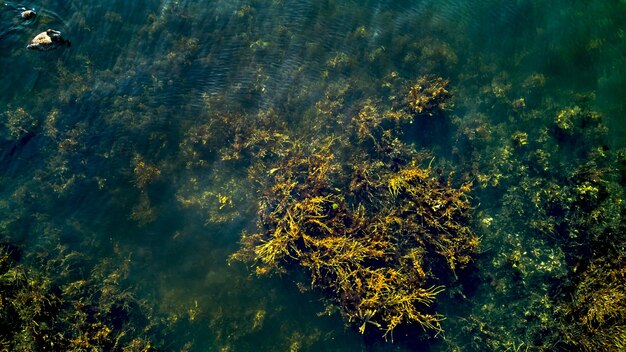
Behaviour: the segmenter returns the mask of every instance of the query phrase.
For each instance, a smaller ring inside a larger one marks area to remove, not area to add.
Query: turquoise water
[[[625,147],[626,77],[626,1],[463,1],[306,1],[294,0],[218,1],[51,1],[43,3],[2,3],[0,17],[0,233],[3,242],[37,253],[61,243],[95,261],[102,258],[129,259],[131,269],[123,285],[177,327],[157,345],[164,350],[332,350],[341,351],[390,350],[524,350],[536,340],[521,326],[552,317],[524,318],[532,297],[551,297],[558,282],[574,270],[569,247],[527,228],[541,211],[524,208],[531,205],[524,188],[527,152],[512,147],[510,159],[499,147],[510,144],[513,132],[526,132],[533,148],[541,144],[541,131],[550,129],[560,111],[580,105],[601,114],[607,129],[598,143],[610,151]],[[422,119],[405,128],[405,138],[417,149],[426,149],[437,166],[475,183],[473,227],[484,242],[471,270],[440,297],[436,310],[449,318],[443,324],[446,334],[433,339],[420,328],[400,330],[393,343],[346,326],[338,314],[323,314],[322,292],[299,292],[293,276],[257,278],[247,266],[227,260],[238,249],[242,230],[254,231],[259,194],[246,183],[247,160],[231,160],[213,151],[235,143],[219,114],[245,115],[244,124],[277,126],[310,138],[342,127],[329,119],[324,126],[308,126],[312,109],[323,99],[342,101],[338,113],[350,115],[362,99],[399,95],[381,84],[393,74],[411,82],[428,73],[449,79],[455,107],[445,114],[446,123]],[[588,157],[554,152],[544,173],[532,177],[537,188],[568,176],[569,168]],[[49,28],[61,31],[73,46],[48,52],[31,52],[24,48],[35,35]],[[490,325],[500,344],[477,342],[478,319]],[[34,8],[39,16],[26,22],[19,18],[20,7]],[[507,281],[511,271],[522,278]]]

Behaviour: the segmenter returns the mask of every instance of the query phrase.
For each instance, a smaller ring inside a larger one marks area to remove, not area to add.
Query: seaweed
[[[353,117],[346,117],[350,127],[342,134],[333,134],[312,140],[286,139],[268,153],[275,157],[264,162],[265,172],[254,173],[255,180],[261,185],[256,233],[243,233],[240,248],[230,259],[251,263],[258,276],[304,271],[309,277],[311,286],[326,294],[330,306],[338,308],[342,316],[362,333],[374,328],[388,338],[399,324],[419,325],[428,332],[440,333],[442,316],[431,310],[436,296],[443,291],[447,280],[469,264],[479,245],[479,239],[469,227],[471,204],[468,194],[472,184],[466,183],[457,188],[453,187],[451,179],[443,180],[403,142],[392,136],[399,135],[400,127],[384,128],[384,121],[394,120],[397,115],[366,99]],[[443,101],[437,104],[424,105],[423,108],[435,109],[444,105]]]
[[[0,344],[3,350],[20,351],[79,351],[101,349],[113,351],[154,351],[154,344],[145,337],[147,333],[152,327],[148,322],[148,317],[143,317],[144,324],[139,324],[141,311],[146,308],[144,303],[134,298],[131,293],[120,286],[120,281],[124,279],[128,271],[128,260],[116,267],[112,262],[105,260],[94,267],[90,275],[86,276],[78,275],[75,271],[86,259],[77,252],[70,251],[65,248],[56,248],[57,255],[50,258],[42,256],[34,263],[30,264],[25,260],[16,260],[13,256],[14,247],[3,245],[0,251],[0,283],[1,287],[0,304]]]

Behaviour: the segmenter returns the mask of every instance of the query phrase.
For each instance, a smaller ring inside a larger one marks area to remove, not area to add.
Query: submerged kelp
[[[128,274],[130,259],[115,263],[109,260],[104,260],[92,266],[88,265],[90,261],[79,253],[62,246],[51,248],[49,252],[42,252],[35,256],[23,257],[19,249],[9,245],[1,245],[0,255],[0,349],[10,351],[77,351],[96,350],[119,351],[154,351],[163,342],[152,339],[168,336],[164,317],[156,318],[151,309],[144,301],[136,299],[133,294],[122,285]]]
[[[254,264],[257,275],[276,274],[303,268],[311,279],[311,285],[329,295],[330,304],[337,307],[346,320],[358,326],[361,333],[375,327],[388,336],[400,323],[419,324],[426,330],[440,332],[442,317],[429,308],[446,283],[446,277],[467,266],[478,247],[478,237],[469,229],[470,203],[467,195],[471,185],[465,184],[458,189],[434,170],[404,143],[394,137],[399,127],[384,128],[381,124],[387,120],[396,120],[401,115],[411,118],[407,111],[387,110],[387,115],[377,112],[377,106],[368,101],[351,119],[348,115],[349,127],[344,134],[333,134],[324,139],[287,141],[280,144],[274,160],[265,164],[269,167],[254,176],[262,186],[258,212],[257,233],[242,235],[242,248],[231,258]],[[438,94],[420,93],[411,89],[410,100],[427,101],[431,98],[439,99]],[[436,105],[422,104],[419,112],[411,104],[411,110],[431,116]],[[416,94],[427,94],[423,100]]]
[[[611,150],[606,143],[607,129],[600,114],[590,108],[594,100],[594,95],[562,94],[569,99],[565,108],[550,97],[537,95],[538,91],[545,83],[545,76],[534,74],[517,83],[522,96],[509,97],[512,81],[503,74],[488,87],[480,88],[486,94],[483,101],[509,118],[497,120],[497,116],[475,115],[454,121],[460,125],[456,136],[462,143],[455,152],[456,157],[473,165],[472,170],[480,186],[479,196],[496,197],[501,205],[481,210],[483,244],[488,248],[499,248],[499,253],[488,261],[481,262],[484,295],[492,302],[509,302],[506,313],[492,303],[480,306],[465,320],[460,320],[465,333],[476,335],[473,344],[464,347],[476,350],[528,349],[570,351],[618,351],[622,349],[625,306],[621,297],[625,294],[621,260],[626,244],[624,221],[623,180],[617,167],[621,153]],[[504,145],[497,146],[491,143],[492,138],[510,141]]]
[[[563,299],[556,314],[558,325],[557,335],[560,340],[553,344],[561,350],[604,351],[623,351],[626,347],[626,266],[621,258],[616,260],[599,259],[589,264],[588,268],[582,273],[575,275],[572,296]]]

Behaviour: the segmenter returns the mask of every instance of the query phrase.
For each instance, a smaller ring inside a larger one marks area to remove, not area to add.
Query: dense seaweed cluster
[[[55,248],[52,256],[41,252],[37,258],[22,258],[18,249],[4,244],[0,250],[0,349],[8,351],[79,351],[96,350],[119,351],[154,351],[154,344],[147,336],[164,327],[158,325],[147,315],[141,315],[150,309],[120,285],[127,275],[129,260],[119,264],[105,259],[88,270],[86,258],[77,252],[70,251],[65,248]]]
[[[563,350],[606,351],[623,351],[626,347],[626,288],[626,267],[621,259],[617,260],[598,259],[588,264],[588,268],[574,277],[575,286],[571,290],[572,295],[561,302],[556,315],[558,323],[558,336],[561,340],[553,345]]]
[[[499,246],[501,252],[483,264],[482,280],[487,294],[493,302],[504,301],[517,302],[508,306],[509,312],[507,316],[498,313],[499,307],[485,304],[468,317],[463,331],[476,336],[471,350],[531,349],[567,351],[619,351],[624,349],[624,325],[626,314],[624,266],[623,262],[626,246],[623,162],[623,150],[612,150],[607,143],[607,128],[600,113],[593,111],[594,95],[569,94],[564,105],[536,94],[545,83],[545,76],[534,74],[517,83],[516,92],[523,92],[522,96],[510,97],[512,81],[503,76],[486,89],[485,102],[510,118],[499,123],[496,116],[473,115],[456,121],[459,125],[457,138],[463,142],[456,152],[457,157],[469,163],[480,186],[479,195],[497,196],[499,206],[483,209],[480,214],[484,246]],[[492,144],[491,138],[508,140],[507,144],[499,146]]]
[[[418,79],[416,83],[411,88],[406,99],[411,110],[418,114],[425,113],[425,112],[432,116],[432,111],[448,109],[451,104],[449,101],[451,96],[447,89],[450,82],[440,77],[431,77],[423,76]]]
[[[356,113],[344,135],[334,134],[325,138],[307,141],[291,141],[281,144],[281,153],[258,178],[262,185],[258,213],[257,233],[242,235],[242,247],[232,258],[254,264],[257,275],[273,274],[303,269],[310,277],[312,286],[328,294],[331,302],[348,321],[356,325],[363,334],[369,328],[379,328],[386,336],[402,323],[420,324],[425,330],[441,331],[440,321],[444,318],[428,308],[444,288],[442,277],[466,266],[478,249],[478,238],[469,227],[470,214],[469,183],[455,189],[447,178],[439,175],[407,145],[394,137],[397,128],[384,129],[380,123],[398,115],[378,113],[375,105],[368,101]],[[426,100],[415,97],[417,89],[411,89],[411,99]],[[431,109],[420,113],[430,115]]]

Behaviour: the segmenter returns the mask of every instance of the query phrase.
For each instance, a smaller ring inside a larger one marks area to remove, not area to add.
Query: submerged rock
[[[20,15],[23,20],[29,20],[33,18],[37,15],[35,11],[33,10],[28,10],[24,9],[21,13]]]
[[[48,51],[56,49],[60,46],[67,45],[69,48],[71,45],[70,41],[66,40],[62,37],[61,32],[49,29],[39,34],[33,38],[27,48],[28,49],[40,51]]]

